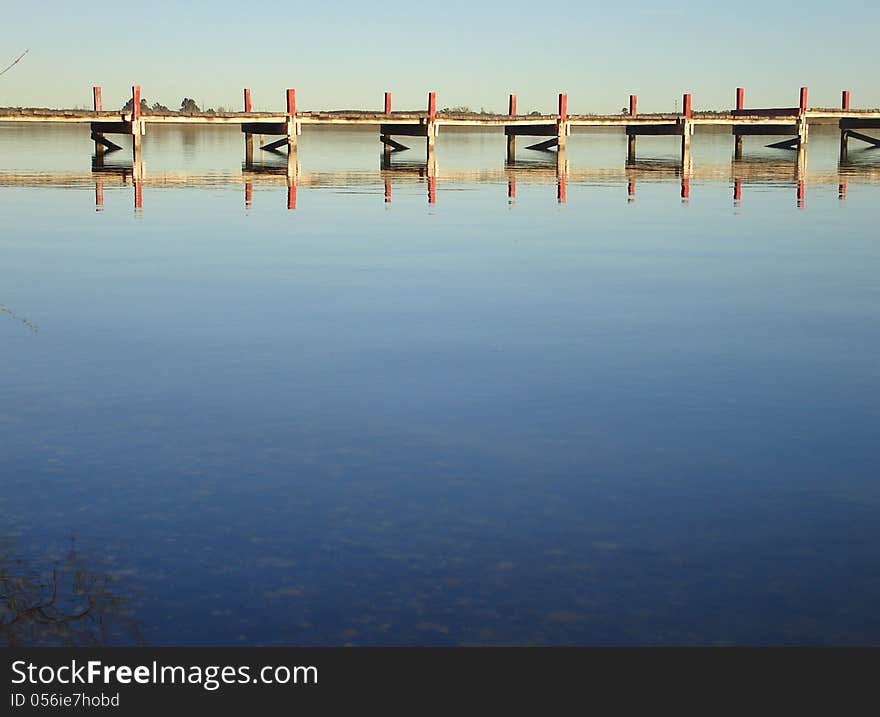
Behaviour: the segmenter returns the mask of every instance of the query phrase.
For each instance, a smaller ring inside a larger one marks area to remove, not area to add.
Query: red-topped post
[[[514,134],[508,132],[512,131],[510,128],[505,128],[507,136],[507,162],[515,162],[515,150],[516,138]],[[508,116],[513,117],[517,115],[517,97],[514,93],[509,95],[508,110]]]
[[[246,131],[245,136],[245,140],[246,164],[252,164],[253,160],[253,151],[254,149],[253,134]],[[243,92],[244,110],[245,113],[249,113],[252,111],[251,90],[248,88],[244,88]]]
[[[557,145],[559,151],[564,151],[568,132],[568,101],[567,92],[559,93],[558,100]]]
[[[514,93],[509,95],[508,112],[508,116],[516,116],[517,112],[517,97]]]
[[[690,119],[692,116],[692,96],[690,93],[686,93],[683,95],[682,106],[683,109],[682,114],[684,118]]]
[[[842,95],[841,106],[843,110],[850,110],[851,106],[851,94],[849,90],[843,90]]]
[[[142,129],[141,122],[141,87],[137,85],[132,86],[132,119],[131,128],[133,140],[134,163],[137,164],[140,160],[139,153],[140,155]]]
[[[806,112],[808,103],[808,87],[801,87],[799,95],[799,110],[800,114],[804,114]]]
[[[392,111],[392,92],[384,92],[384,115],[390,115]]]
[[[132,121],[139,121],[141,114],[141,86],[132,86]]]
[[[637,114],[637,95],[629,95],[629,116],[634,118]]]
[[[738,87],[736,90],[736,110],[744,110],[744,88]]]
[[[102,90],[100,86],[93,86],[93,108],[96,113],[102,111]],[[93,132],[93,139],[95,139],[95,152],[97,156],[104,152],[104,146],[97,138],[103,138],[103,132]]]
[[[297,142],[296,111],[296,90],[289,87],[286,91],[287,131],[287,136],[289,152],[296,152]]]
[[[436,92],[431,91],[428,95],[428,123],[426,128],[427,134],[427,146],[429,151],[433,149],[435,141],[436,131]]]

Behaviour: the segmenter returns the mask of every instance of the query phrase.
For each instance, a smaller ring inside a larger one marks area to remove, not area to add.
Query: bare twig
[[[0,72],[0,77],[4,74],[18,63],[29,51],[29,49],[27,49],[19,55],[10,65],[6,67]]]

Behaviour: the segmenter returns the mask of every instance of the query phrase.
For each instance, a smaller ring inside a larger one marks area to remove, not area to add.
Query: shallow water
[[[441,132],[435,167],[426,167],[421,145],[382,166],[374,132],[305,130],[296,163],[264,152],[256,168],[244,168],[241,134],[229,129],[150,128],[139,169],[124,150],[95,167],[86,128],[0,125],[0,574],[11,577],[19,606],[43,601],[57,582],[56,623],[0,631],[0,643],[207,644],[840,644],[880,642],[880,487],[876,446],[880,437],[880,248],[876,228],[880,181],[880,152],[853,149],[840,167],[836,132],[813,130],[805,162],[747,137],[745,160],[731,163],[731,135],[717,131],[694,137],[692,170],[684,186],[674,138],[639,139],[639,165],[625,168],[625,136],[609,132],[573,134],[564,162],[519,148],[520,163],[507,167],[500,133]]]

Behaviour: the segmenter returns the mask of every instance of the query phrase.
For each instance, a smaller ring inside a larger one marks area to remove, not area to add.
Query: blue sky
[[[122,106],[134,82],[142,85],[144,98],[177,108],[183,95],[209,106],[241,107],[241,88],[252,87],[255,109],[281,109],[286,87],[296,87],[300,109],[380,108],[384,90],[392,90],[396,109],[423,107],[427,90],[438,91],[438,106],[466,105],[476,109],[504,110],[508,92],[518,93],[520,111],[553,111],[557,91],[568,91],[571,112],[616,112],[627,103],[628,93],[637,93],[642,111],[670,110],[685,90],[694,93],[694,109],[731,107],[736,85],[746,86],[746,106],[796,106],[799,86],[810,85],[810,105],[837,106],[841,88],[853,90],[853,106],[880,106],[880,84],[876,80],[876,30],[880,9],[876,3],[852,3],[844,13],[837,2],[742,0],[738,2],[558,2],[553,3],[440,0],[420,3],[286,2],[152,2],[107,4],[46,0],[16,5],[0,28],[0,66],[6,66],[22,49],[31,49],[24,61],[0,78],[0,105],[85,106],[91,102],[91,85],[102,84],[106,107]]]

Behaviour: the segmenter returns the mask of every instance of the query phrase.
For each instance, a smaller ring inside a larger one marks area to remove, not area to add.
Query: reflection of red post
[[[429,204],[434,205],[436,202],[436,178],[433,176],[428,176],[428,196]]]
[[[249,88],[245,88],[243,92],[244,96],[244,112],[248,113],[252,111],[251,91]]]
[[[93,105],[94,111],[102,111],[102,90],[100,86],[93,86]]]
[[[846,198],[847,186],[846,182],[841,184],[840,183],[838,188],[839,194],[839,200],[845,200]]]
[[[385,203],[391,203],[392,199],[392,185],[390,179],[386,178],[384,181],[384,199]]]
[[[635,117],[637,113],[637,95],[629,95],[629,116]]]
[[[744,110],[744,88],[740,87],[736,91],[736,110]]]
[[[392,92],[384,92],[384,114],[389,115],[392,111]]]
[[[563,122],[567,121],[568,115],[567,93],[560,93],[558,99],[558,108],[559,120]]]
[[[141,90],[140,86],[132,86],[132,100],[133,104],[132,109],[132,118],[134,122],[140,119],[141,109]]]
[[[557,176],[557,199],[559,203],[566,203],[566,177],[563,173]]]
[[[804,180],[798,180],[797,187],[797,206],[800,208],[804,206],[805,198],[805,185]]]
[[[690,93],[685,93],[683,96],[682,106],[683,110],[682,113],[685,118],[692,118],[692,97]]]
[[[799,104],[799,110],[800,114],[804,114],[807,110],[808,98],[808,87],[800,87]]]
[[[627,187],[627,196],[630,201],[635,197],[636,191],[636,184],[635,180],[629,180]]]
[[[742,197],[742,184],[741,180],[734,180],[734,201],[737,203],[741,201]]]
[[[252,205],[252,196],[253,186],[251,182],[247,182],[245,185],[245,204],[246,208],[250,208]]]
[[[296,210],[297,193],[297,186],[295,182],[291,182],[288,186],[287,195],[287,206],[288,210]]]
[[[142,181],[134,180],[134,194],[135,210],[142,210],[143,206]]]
[[[851,103],[851,94],[849,90],[842,90],[842,100],[841,105],[843,110],[849,110]]]
[[[690,193],[689,177],[682,177],[681,182],[681,199],[689,199]]]
[[[512,200],[516,198],[516,180],[514,176],[510,176],[508,179],[508,198]]]
[[[515,94],[510,94],[509,97],[508,116],[515,116],[517,113],[517,98]]]
[[[103,183],[102,181],[97,181],[95,187],[95,195],[96,211],[99,212],[103,211],[104,202]]]
[[[428,103],[428,117],[430,122],[433,123],[436,118],[436,92],[429,92]]]

